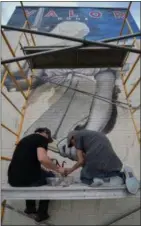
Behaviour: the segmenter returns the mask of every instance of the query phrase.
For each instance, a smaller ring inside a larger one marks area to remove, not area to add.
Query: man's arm
[[[83,166],[83,165],[85,161],[84,156],[82,150],[77,149],[76,152],[77,150],[77,156],[78,160],[76,164],[73,164],[75,165],[71,168],[67,168],[66,167],[65,172],[67,175],[71,173],[80,167]]]
[[[40,163],[46,168],[61,174],[64,174],[64,168],[58,167],[57,168],[56,164],[53,163],[48,156],[47,157],[46,150],[44,148],[40,147],[38,148],[37,149],[37,156]]]

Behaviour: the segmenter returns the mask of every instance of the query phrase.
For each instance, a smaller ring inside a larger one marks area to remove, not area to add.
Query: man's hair
[[[48,139],[49,143],[53,142],[53,140],[51,136],[51,131],[46,127],[42,127],[44,128],[37,128],[35,131],[35,133],[46,133],[48,135]]]
[[[44,133],[42,132],[47,133],[47,130],[49,129],[45,128],[37,128],[35,131],[35,133]]]
[[[72,142],[72,138],[75,139],[76,135],[80,132],[78,131],[74,130],[70,132],[69,133],[67,137],[67,142],[68,148],[72,147],[73,146],[71,140]]]

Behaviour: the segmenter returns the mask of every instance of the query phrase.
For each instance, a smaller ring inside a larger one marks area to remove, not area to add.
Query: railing
[[[3,96],[13,107],[19,114],[20,115],[20,119],[18,129],[17,131],[14,131],[6,125],[2,123],[1,126],[5,129],[9,131],[11,133],[16,136],[16,143],[18,143],[20,138],[23,124],[24,120],[27,103],[29,96],[31,88],[32,82],[32,76],[29,78],[27,78],[22,67],[18,61],[17,63],[18,67],[21,75],[26,81],[28,85],[28,89],[26,93],[25,93],[19,85],[13,74],[10,70],[8,66],[6,64],[4,65],[5,71],[1,84],[1,88],[2,90],[1,92]],[[18,108],[3,91],[3,89],[7,76],[9,76],[12,80],[17,88],[19,89],[25,100],[21,109]],[[132,73],[140,59],[140,55],[138,55],[135,61],[126,76],[124,74],[122,71],[123,67],[121,70],[121,77],[123,84],[124,89],[128,104],[130,106],[129,99],[139,84],[140,82],[140,78],[138,79],[129,92],[127,92],[127,83],[132,75]],[[6,43],[10,52],[11,52],[12,56],[15,57],[18,48],[21,43],[21,40],[23,36],[23,34],[25,38],[28,45],[29,46],[30,46],[30,42],[26,33],[22,32],[20,36],[17,44],[15,49],[13,50],[3,30],[2,32],[2,36]],[[122,35],[125,24],[127,24],[128,28],[128,32],[133,35],[133,32],[128,20],[128,16],[131,5],[131,1],[130,3],[120,32],[120,35]],[[140,141],[140,129],[138,128],[137,127],[134,115],[137,110],[138,109],[132,108],[130,107],[130,111],[133,122],[136,132],[138,140]],[[25,18],[24,29],[27,25],[30,30],[30,24],[26,15],[22,2],[21,3],[21,4]],[[3,219],[6,200],[4,200],[3,203],[1,210],[1,220]],[[4,160],[9,161],[12,160],[8,157],[2,156],[1,159]],[[31,36],[32,42],[35,47],[36,44],[32,33]],[[133,38],[133,42],[132,44],[133,46],[136,42],[137,44],[136,38]],[[125,60],[124,64],[128,61],[129,53]],[[125,46],[125,41],[124,44]],[[33,74],[33,69],[32,72]]]
[[[139,54],[137,54],[137,57],[133,63],[129,71],[125,76],[125,74],[122,70],[124,69],[122,67],[121,72],[121,77],[125,93],[127,100],[127,101],[129,105],[130,106],[130,99],[134,93],[135,89],[141,85],[141,76],[139,76],[139,77],[135,83],[136,84],[133,84],[130,90],[131,91],[127,91],[127,82],[129,82],[131,77],[134,70],[137,66],[138,63],[140,63],[139,61],[141,57],[141,55]],[[139,106],[135,108],[134,107],[130,107],[130,108],[131,117],[133,122],[134,127],[136,132],[137,138],[140,144],[141,138],[140,136],[141,132],[140,128],[138,128],[136,121],[135,112],[139,110],[140,112],[140,104],[139,102]],[[132,3],[133,2],[130,2],[124,19],[120,33],[122,36],[125,25],[127,25],[129,34],[133,34],[134,33],[130,24],[128,20],[128,17],[129,13]],[[133,39],[132,46],[136,45],[138,47],[136,48],[140,48],[139,43],[138,45],[137,40],[135,36]],[[124,62],[124,64],[128,63],[128,59],[130,55],[130,52],[129,52]],[[140,96],[140,91],[139,94]],[[125,42],[124,43],[125,45]]]

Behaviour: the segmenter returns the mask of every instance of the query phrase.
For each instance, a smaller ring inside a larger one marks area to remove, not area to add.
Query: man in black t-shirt
[[[41,166],[42,165],[48,169],[61,174],[62,175],[64,175],[64,169],[60,167],[57,167],[50,159],[47,155],[48,143],[50,143],[53,141],[51,137],[51,131],[47,128],[40,128],[36,129],[35,133],[27,136],[20,140],[20,141],[17,145],[15,150],[10,164],[8,170],[8,182],[11,186],[16,187],[22,187],[41,186],[46,184],[46,177],[50,176],[51,177],[55,176],[53,172],[48,172],[42,169]],[[39,222],[48,218],[48,212],[47,214],[49,200],[40,200],[39,205],[39,206],[35,220]],[[26,206],[25,213],[29,214],[36,213],[36,211],[35,200],[26,200]]]

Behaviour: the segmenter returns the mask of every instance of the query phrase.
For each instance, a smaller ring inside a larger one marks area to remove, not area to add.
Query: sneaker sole
[[[139,187],[139,183],[137,179],[134,175],[133,171],[130,167],[126,166],[125,168],[124,166],[124,172],[126,177],[125,182],[128,192],[135,195],[138,191]]]

